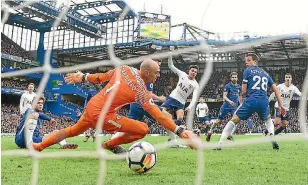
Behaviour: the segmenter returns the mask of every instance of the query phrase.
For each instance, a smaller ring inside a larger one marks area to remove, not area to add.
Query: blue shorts
[[[268,100],[262,97],[248,97],[250,98],[246,98],[246,99],[238,108],[235,113],[241,120],[247,120],[252,114],[256,112],[261,120],[265,120],[270,114],[269,104]]]
[[[130,104],[130,109],[128,114],[128,118],[139,121],[142,121],[143,117],[145,116],[152,120],[152,121],[156,121],[155,120],[148,112],[144,111],[144,110],[139,104],[133,103],[134,104]],[[161,111],[163,110],[159,105],[158,107]]]
[[[208,116],[203,116],[205,117],[199,117],[200,124],[201,123],[203,123],[210,120]]]
[[[175,111],[182,109],[184,110],[184,104],[183,104],[177,100],[168,96],[166,99],[166,100],[161,106],[166,108],[169,109],[173,109]]]
[[[289,111],[286,111],[286,116],[284,117],[281,115],[278,109],[279,108],[275,108],[275,116],[276,118],[280,118],[282,120],[289,121],[290,113]]]
[[[231,113],[229,114],[233,115],[237,108],[238,107],[232,107],[232,106],[225,103],[224,103],[220,109],[218,117],[218,119],[223,120],[224,120],[228,113]]]
[[[26,148],[26,142],[23,134],[17,134],[19,135],[15,135],[15,142],[18,147],[22,148]],[[42,136],[35,134],[34,133],[33,139],[32,137],[33,143],[38,143],[42,142],[43,138]]]

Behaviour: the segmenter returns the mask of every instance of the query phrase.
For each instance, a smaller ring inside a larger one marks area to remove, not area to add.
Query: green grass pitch
[[[231,148],[227,148],[220,151],[208,150],[204,150],[205,162],[205,168],[203,184],[220,184],[225,185],[254,184],[258,185],[263,184],[292,184],[297,185],[304,184],[308,184],[308,141],[291,141],[289,142],[280,142],[280,151],[274,151],[269,143]],[[106,185],[162,185],[168,184],[181,185],[185,184],[190,185],[195,183],[196,172],[198,164],[196,160],[197,152],[189,149],[170,148],[158,151],[158,161],[155,167],[146,174],[138,175],[133,173],[128,167],[126,161],[107,161],[107,173],[104,181]],[[38,184],[71,185],[81,184],[88,185],[96,184],[99,173],[99,160],[91,158],[62,158],[58,159],[42,159],[39,163],[39,175]],[[1,183],[5,185],[30,184],[32,169],[32,162],[31,158],[21,157],[2,157],[1,162],[1,173],[2,178]],[[95,145],[90,138],[87,143],[82,142],[83,137],[76,137],[68,140],[79,144],[78,151],[95,151]],[[13,137],[2,137],[1,146],[2,151],[9,150],[19,150],[15,145]],[[165,142],[168,137],[146,137],[144,140],[153,144],[158,143]],[[248,139],[254,137],[264,137],[262,136],[235,136],[235,140]],[[49,149],[44,150],[43,152],[52,152],[59,151],[57,144]],[[217,142],[219,136],[214,136],[212,143]],[[61,150],[61,152],[66,152],[69,150]]]

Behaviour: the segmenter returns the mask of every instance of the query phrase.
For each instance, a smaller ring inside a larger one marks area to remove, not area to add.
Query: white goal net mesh
[[[179,55],[185,53],[200,51],[209,54],[213,52],[229,52],[239,50],[257,45],[276,41],[284,38],[290,35],[282,35],[246,43],[241,43],[236,45],[223,47],[214,49],[205,42],[200,45],[157,54],[153,54],[146,56],[142,56],[135,58],[124,60],[117,58],[113,49],[113,45],[109,45],[108,52],[110,60],[106,60],[91,62],[90,65],[87,63],[68,67],[56,68],[51,68],[50,61],[51,50],[47,50],[44,61],[44,66],[6,73],[2,73],[1,78],[20,76],[27,74],[40,72],[44,73],[37,90],[37,95],[32,105],[36,105],[45,88],[49,78],[50,74],[55,74],[71,72],[78,70],[84,70],[112,64],[115,68],[121,65],[130,65],[137,64],[148,58],[167,58],[172,55],[173,56]],[[39,159],[50,158],[78,157],[97,158],[100,160],[100,169],[97,184],[104,184],[104,180],[106,173],[106,160],[122,160],[127,156],[123,155],[116,156],[108,154],[102,149],[101,144],[102,142],[100,137],[98,137],[96,142],[97,148],[96,152],[84,151],[60,152],[37,152],[30,148],[29,150],[11,151],[2,151],[2,157],[9,156],[28,156],[33,159],[32,184],[34,185],[38,183],[39,163]],[[289,135],[277,138],[278,141],[289,140],[308,139],[306,117],[307,103],[305,98],[301,98],[299,109],[300,126],[302,135]],[[213,144],[208,144],[198,147],[198,151],[197,160],[199,165],[197,170],[195,184],[202,184],[205,167],[205,161],[203,153],[205,149],[215,148],[217,146]],[[13,7],[11,7],[2,0],[2,11],[4,12],[2,16],[2,26],[8,19],[10,10],[15,10],[20,9],[38,1],[25,1],[20,5]],[[209,80],[213,71],[213,61],[209,60],[203,65],[206,65],[201,80],[199,81],[200,87],[199,96]],[[223,147],[231,147],[270,142],[264,138],[258,138],[256,139],[251,139],[241,140],[234,143],[226,144]],[[103,108],[96,127],[99,133],[102,131],[104,117],[112,101],[115,97],[111,94]],[[53,24],[53,27],[57,27],[66,14],[69,8],[69,1],[65,0],[65,5],[60,15]],[[308,78],[307,71],[302,88],[302,96],[307,98],[308,92]],[[187,127],[192,128],[193,123],[194,111],[190,111],[186,118]],[[156,150],[161,150],[168,147],[167,143],[155,145]],[[122,20],[128,12],[130,8],[125,8],[118,21]],[[302,36],[308,45],[308,34],[303,32]],[[49,35],[50,39],[55,35],[53,30]],[[120,75],[116,74],[119,80]],[[117,32],[115,29],[113,33]]]

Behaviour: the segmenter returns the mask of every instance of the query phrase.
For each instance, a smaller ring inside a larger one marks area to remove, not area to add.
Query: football
[[[144,173],[148,171],[153,168],[157,161],[157,154],[155,149],[153,145],[147,142],[141,141],[143,142],[137,142],[135,143],[129,148],[127,157],[127,161],[130,169],[135,172],[138,173]]]

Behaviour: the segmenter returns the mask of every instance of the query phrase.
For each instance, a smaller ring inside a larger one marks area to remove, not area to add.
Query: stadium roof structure
[[[56,56],[56,58],[60,58],[61,60],[65,62],[78,63],[83,63],[86,61],[104,60],[109,59],[108,51],[108,47],[109,46],[106,45],[102,46],[92,46],[85,50],[85,48],[73,49],[60,50],[55,52]],[[132,58],[144,55],[147,55],[156,52],[156,49],[152,48],[152,43],[150,42],[132,42],[128,43],[121,43],[114,45],[114,51],[116,56],[122,59]],[[75,58],[75,60],[69,60],[72,59]],[[77,58],[83,58],[80,60]],[[82,60],[83,59],[88,59],[86,60]]]
[[[217,52],[210,55],[200,52],[196,52],[184,53],[176,57],[176,61],[182,63],[193,63],[207,61],[211,56],[215,63],[216,62],[242,62],[246,53],[254,53],[259,56],[260,60],[264,62],[269,61],[286,61],[290,62],[293,60],[308,60],[308,52],[306,44],[301,35],[294,35],[285,37],[277,41],[254,46],[248,48],[227,53]],[[125,59],[139,56],[168,51],[170,46],[175,46],[176,49],[181,48],[189,47],[200,44],[200,41],[164,41],[154,40],[152,41],[148,40],[144,41],[116,44],[114,46],[116,56],[122,59]],[[58,56],[62,58],[75,56],[76,57],[91,58],[92,61],[109,59],[107,51],[107,45],[103,45],[101,46],[95,46],[89,47],[59,50],[59,52],[56,52]],[[264,39],[265,38],[246,38],[242,40],[232,40],[228,41],[214,40],[206,40],[207,43],[214,48],[220,48],[224,46],[232,46],[241,43],[246,43]],[[81,60],[77,61],[69,61],[72,62],[82,63],[84,61]]]
[[[184,54],[181,55],[183,62],[195,62],[200,61],[200,62],[208,60],[210,58],[214,60],[214,62],[240,62],[244,61],[245,54],[250,53],[254,53],[259,56],[260,60],[264,62],[269,61],[287,61],[291,62],[293,60],[308,60],[308,52],[306,43],[301,35],[296,35],[292,36],[287,36],[277,41],[253,46],[248,48],[227,53],[219,52],[210,55],[200,52],[196,52]],[[206,42],[214,48],[220,48],[224,46],[233,46],[240,43],[246,43],[264,39],[268,39],[265,37],[249,38],[249,37],[242,40],[219,41],[215,40],[209,40]],[[201,43],[198,41],[194,41],[189,43],[185,42],[177,42],[177,48],[188,47],[184,45],[196,45]],[[156,43],[159,45],[165,44],[167,43]]]
[[[102,34],[106,33],[106,28],[101,24],[116,21],[123,10],[127,5],[124,1],[117,1],[119,0],[111,1],[102,1],[89,2],[85,0],[84,3],[77,4],[71,1],[73,3],[70,7],[64,18],[62,19],[60,25],[55,29],[60,30],[66,29],[67,30],[74,30],[86,36],[97,39],[102,37]],[[15,26],[19,26],[27,29],[41,31],[51,31],[54,22],[59,15],[64,6],[63,5],[58,8],[56,6],[56,1],[39,1],[17,10],[10,11],[9,18],[6,24],[10,24]],[[20,5],[26,2],[23,0],[9,0],[5,1],[9,6],[14,7]],[[136,16],[136,13],[130,9],[126,17],[132,17]],[[4,13],[2,10],[2,14]]]
[[[80,3],[80,1],[76,3],[72,0],[73,5],[71,5],[72,11],[73,12],[77,15],[83,16],[91,20],[101,24],[111,22],[117,21],[123,11],[123,9],[127,6],[128,6],[124,1],[118,0],[108,1],[104,0],[100,0],[90,1],[84,0],[84,3]],[[129,11],[123,19],[131,18],[137,16],[137,14],[131,9],[129,9]]]
[[[136,33],[139,25],[135,26],[137,14],[130,8],[128,14],[124,17],[125,23],[119,17],[124,8],[128,6],[124,1],[118,0],[107,1],[103,0],[85,1],[76,3],[72,1],[68,12],[57,28],[53,28],[53,24],[63,8],[63,5],[57,8],[55,1],[46,0],[37,2],[21,9],[15,10],[10,12],[8,21],[5,23],[33,30],[47,32],[51,31],[52,29],[61,30],[75,31],[90,38],[86,46],[85,41],[82,46],[75,47],[76,43],[69,43],[67,49],[62,45],[58,48],[53,48],[55,58],[72,63],[82,63],[85,61],[91,61],[109,59],[107,51],[108,46],[107,43],[113,42],[116,56],[122,59],[125,59],[169,50],[169,46],[175,46],[176,49],[199,45],[201,41],[205,41],[214,48],[219,48],[225,46],[230,46],[245,42],[249,42],[259,40],[265,38],[245,35],[240,39],[237,38],[227,41],[220,39],[218,34],[208,31],[186,23],[171,26],[171,33],[174,33],[173,29],[178,29],[183,30],[181,37],[177,40],[142,39],[136,37]],[[177,57],[181,63],[202,62],[207,60],[212,57],[215,62],[236,62],[243,61],[245,53],[255,53],[260,57],[261,61],[277,61],[308,60],[308,53],[305,41],[302,39],[301,35],[295,35],[293,36],[285,37],[277,41],[255,46],[245,49],[227,53],[213,53],[210,57],[207,53],[197,52],[184,53]],[[117,31],[116,36],[122,39],[122,42],[110,39],[114,27],[121,27],[124,29]],[[11,0],[5,2],[12,7],[23,4],[25,0]],[[90,43],[95,43],[92,47]],[[70,36],[68,40],[72,40]],[[60,42],[56,40],[53,42]]]
[[[148,39],[142,39],[135,37],[132,42],[122,43],[115,43],[114,46],[116,56],[122,59],[124,59],[161,52],[168,50],[170,46],[175,46],[175,48],[183,48],[198,45],[203,41],[205,41],[214,48],[219,48],[225,46],[231,46],[240,43],[250,42],[268,38],[269,37],[264,37],[249,35],[248,33],[244,32],[235,33],[235,36],[229,40],[221,39],[219,34],[208,31],[189,24],[188,22],[171,26],[171,33],[175,33],[177,29],[182,30],[181,37],[177,40],[169,40],[169,41],[150,38]],[[215,62],[242,62],[244,59],[244,54],[249,53],[254,53],[258,55],[261,61],[289,61],[301,59],[308,60],[308,52],[306,46],[306,44],[301,35],[297,35],[284,37],[278,41],[254,46],[243,50],[226,53],[215,53],[208,57],[207,54],[200,52],[193,52],[181,54],[180,56],[175,57],[177,62],[186,63],[190,63],[203,62],[212,57]],[[78,48],[62,49],[55,52],[57,57],[64,59],[66,58],[79,57],[92,59],[90,61],[109,59],[107,51],[108,45],[96,45],[98,46],[93,46]],[[75,60],[69,62],[84,62],[81,60],[77,61]]]

